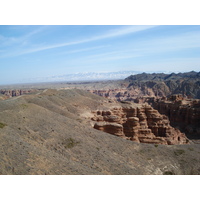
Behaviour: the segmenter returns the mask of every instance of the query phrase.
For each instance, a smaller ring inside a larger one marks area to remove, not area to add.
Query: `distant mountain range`
[[[138,88],[144,92],[145,90],[145,94],[149,92],[150,90],[155,94],[159,96],[166,96],[174,94],[179,94],[186,95],[189,97],[196,98],[200,99],[200,72],[196,72],[192,71],[191,72],[181,73],[176,73],[178,74],[173,73],[169,74],[159,73],[155,73],[151,74],[145,73],[134,75],[132,75],[125,79],[129,84],[127,88],[131,88],[134,89]]]
[[[191,72],[179,73],[172,73],[168,74],[162,73],[143,73],[135,75],[132,75],[125,79],[125,80],[138,81],[151,81],[149,80],[157,81],[161,81],[178,80],[182,79],[186,80],[187,78],[187,80],[191,79],[194,80],[198,79],[199,81],[200,76],[200,72],[190,71]]]
[[[120,101],[123,100],[133,100],[137,98],[141,98],[145,96],[156,97],[166,97],[170,96],[174,94],[181,94],[189,98],[193,98],[200,99],[200,72],[190,71],[192,72],[180,73],[144,73],[132,75],[128,77],[123,80],[117,81],[112,81],[106,84],[108,86],[98,89],[96,85],[94,90],[93,88],[93,93],[103,96],[116,99]],[[111,88],[111,82],[113,83]]]

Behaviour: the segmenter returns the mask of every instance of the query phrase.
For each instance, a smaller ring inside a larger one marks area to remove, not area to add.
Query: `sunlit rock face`
[[[91,119],[97,123],[94,124],[94,128],[117,136],[135,141],[142,143],[150,143],[171,145],[174,144],[185,144],[190,143],[186,136],[177,129],[171,127],[167,116],[160,114],[157,110],[153,109],[150,105],[146,104],[122,103],[121,106],[114,107],[109,110],[98,110],[94,112],[94,116]]]

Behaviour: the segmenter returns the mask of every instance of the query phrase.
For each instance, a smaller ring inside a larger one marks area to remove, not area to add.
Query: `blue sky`
[[[0,84],[4,84],[26,82],[32,82],[39,77],[61,76],[67,74],[87,72],[113,72],[130,70],[134,71],[149,72],[175,72],[200,71],[200,26],[149,26],[151,25],[143,26],[95,26],[91,25],[85,26],[57,26],[30,26],[24,25],[22,26],[0,26],[0,63],[1,75]]]

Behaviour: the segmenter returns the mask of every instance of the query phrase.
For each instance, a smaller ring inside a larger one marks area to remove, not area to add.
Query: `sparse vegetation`
[[[70,137],[70,138],[64,140],[62,144],[63,144],[66,149],[71,148],[78,144],[80,142],[75,141],[74,139]]]
[[[123,175],[150,174],[174,175],[183,174],[200,174],[200,146],[192,143],[189,145],[162,145],[157,143],[149,144],[138,143],[95,131],[89,124],[89,119],[84,117],[84,112],[86,112],[86,108],[91,111],[102,110],[105,108],[109,108],[113,105],[104,100],[98,101],[98,96],[93,98],[92,94],[85,95],[84,97],[72,90],[58,90],[55,99],[43,93],[40,100],[34,95],[28,95],[17,98],[11,101],[0,101],[0,106],[1,110],[0,115],[0,131],[2,151],[0,151],[0,157],[2,157],[2,162],[0,162],[0,174],[43,174],[45,173],[54,175],[65,174],[103,174],[125,174]],[[74,92],[78,96],[72,97]],[[114,107],[119,103],[113,103]],[[8,124],[5,128],[3,123]],[[74,109],[75,104],[79,106]],[[29,162],[20,163],[25,160]],[[83,123],[78,123],[79,119]],[[67,110],[71,110],[70,114]]]
[[[182,160],[181,158],[180,163],[183,165],[187,164],[187,161],[183,159]]]
[[[79,122],[82,122],[82,119],[79,118],[75,119]]]
[[[190,147],[189,146],[188,150],[193,151],[194,151],[194,149]]]
[[[199,175],[199,174],[198,170],[196,170],[192,168],[188,174],[191,175]]]
[[[174,154],[177,156],[181,155],[185,153],[185,150],[181,149],[178,149],[174,151]]]
[[[22,108],[25,109],[29,106],[26,104],[21,104]]]
[[[0,128],[5,128],[3,127],[7,126],[7,124],[0,122]]]
[[[162,174],[165,175],[176,175],[171,171],[166,171]]]

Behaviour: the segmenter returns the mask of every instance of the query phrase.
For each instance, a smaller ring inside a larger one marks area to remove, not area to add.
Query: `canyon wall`
[[[183,95],[172,95],[172,96],[166,99],[160,99],[156,101],[152,102],[152,106],[161,113],[167,115],[169,119],[172,126],[178,128],[192,138],[200,138],[200,100],[198,99],[187,99],[183,97],[181,96]]]
[[[94,122],[94,128],[117,136],[135,141],[142,143],[165,144],[165,145],[180,144],[185,144],[190,143],[186,136],[177,129],[170,126],[168,118],[164,115],[159,114],[159,112],[151,107],[150,105],[146,104],[140,104],[130,103],[125,102],[120,104],[121,106],[114,107],[108,110],[99,110],[93,112],[94,116],[91,118]]]
[[[6,99],[13,97],[18,96],[25,94],[33,93],[38,91],[38,89],[23,89],[25,90],[19,89],[12,89],[14,90],[10,89],[11,90],[7,89],[1,89],[0,92],[1,96],[2,94],[5,100]]]

